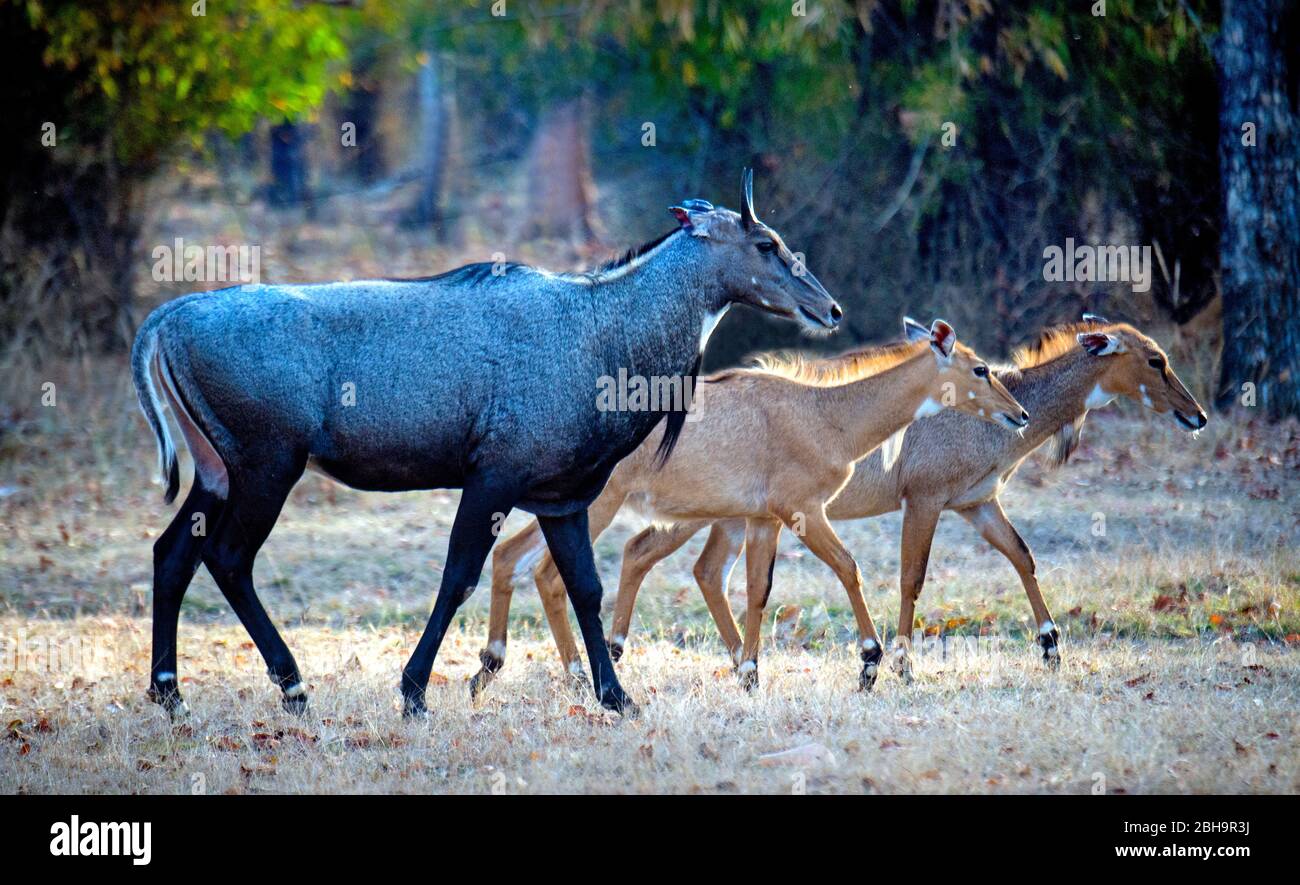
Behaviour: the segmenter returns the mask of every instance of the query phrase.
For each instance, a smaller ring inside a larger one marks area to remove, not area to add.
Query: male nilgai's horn
[[[756,219],[753,207],[752,190],[753,176],[752,168],[747,167],[744,171],[742,179],[742,188],[741,213],[742,223],[745,230],[751,229]]]

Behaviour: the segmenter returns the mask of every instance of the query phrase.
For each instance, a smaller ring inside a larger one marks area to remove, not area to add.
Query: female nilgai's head
[[[959,343],[951,325],[937,318],[929,328],[909,318],[904,318],[904,326],[907,339],[914,342],[928,341],[936,362],[937,393],[925,402],[917,413],[917,419],[950,408],[1018,431],[1029,423],[1029,414],[990,370],[986,361],[970,348]]]
[[[843,314],[840,307],[816,278],[787,246],[777,232],[757,219],[752,202],[752,171],[747,169],[743,178],[741,213],[714,206],[703,200],[691,200],[670,208],[684,231],[699,239],[708,251],[711,268],[716,269],[716,278],[732,301],[749,305],[770,313],[795,320],[811,330],[826,331],[837,328]]]

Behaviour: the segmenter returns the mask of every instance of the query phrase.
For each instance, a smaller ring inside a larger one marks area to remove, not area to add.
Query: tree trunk
[[[355,144],[343,148],[345,163],[362,182],[370,184],[382,178],[386,171],[377,131],[380,110],[381,80],[377,73],[377,61],[372,53],[364,53],[353,62],[353,86],[343,100],[340,110],[340,123],[352,123],[355,128]]]
[[[595,210],[596,192],[591,167],[589,117],[584,99],[576,98],[543,108],[529,153],[527,165],[527,203],[520,238],[542,237],[563,239],[577,245],[599,241],[599,227]]]
[[[1216,49],[1220,81],[1220,164],[1223,187],[1223,220],[1220,249],[1223,306],[1224,344],[1218,404],[1221,408],[1237,403],[1261,406],[1271,419],[1300,415],[1300,183],[1300,134],[1295,91],[1300,60],[1295,43],[1298,12],[1292,0],[1224,0],[1222,26]],[[1250,128],[1243,125],[1253,124],[1254,146],[1250,146]]]
[[[438,225],[442,220],[442,206],[448,138],[448,115],[438,57],[430,48],[427,52],[428,60],[421,67],[417,76],[417,109],[419,121],[419,156],[417,162],[420,186],[416,199],[404,220],[411,226],[430,227]]]
[[[305,203],[308,197],[308,168],[306,152],[306,128],[293,122],[284,122],[272,127],[270,131],[270,153],[271,183],[268,196],[272,205],[282,207],[294,206]]]

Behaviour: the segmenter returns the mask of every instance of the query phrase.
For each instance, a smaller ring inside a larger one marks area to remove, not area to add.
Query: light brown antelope
[[[915,605],[924,583],[933,534],[942,510],[954,510],[1010,561],[1020,577],[1033,612],[1045,664],[1059,666],[1059,633],[1040,592],[1033,555],[1002,509],[998,496],[1027,455],[1049,440],[1054,464],[1063,465],[1078,444],[1086,413],[1125,396],[1161,414],[1171,414],[1182,428],[1194,432],[1206,426],[1206,414],[1169,366],[1166,355],[1155,342],[1131,326],[1085,314],[1084,322],[1046,330],[1035,344],[1015,352],[1012,367],[994,368],[994,375],[1035,415],[1032,429],[1021,435],[1004,433],[961,414],[947,413],[916,422],[908,431],[896,463],[888,467],[877,454],[858,462],[853,476],[827,508],[830,520],[859,519],[904,509],[901,549],[899,629],[890,662],[904,678],[911,679],[909,648]],[[628,541],[611,635],[611,654],[617,662],[623,651],[637,591],[647,572],[705,525],[700,521],[685,521],[671,526],[652,526]],[[745,542],[741,520],[715,521],[694,573],[724,640],[733,653],[739,648],[735,623],[724,598],[728,576]]]
[[[654,435],[619,464],[588,514],[593,539],[601,533],[628,500],[660,521],[735,519],[749,548],[748,603],[743,649],[737,636],[731,644],[745,686],[757,685],[757,659],[762,617],[769,596],[778,535],[783,525],[790,526],[805,545],[834,571],[847,592],[857,623],[863,668],[859,685],[870,689],[884,651],[862,594],[862,578],[855,562],[826,519],[826,506],[851,476],[854,462],[884,444],[892,461],[902,432],[916,419],[951,407],[1019,431],[1029,416],[971,349],[957,343],[953,328],[939,319],[928,329],[908,319],[905,343],[859,350],[828,361],[769,358],[754,369],[729,371],[705,380],[697,392],[694,420],[687,421],[672,457],[660,467]],[[494,559],[490,634],[471,693],[477,695],[503,663],[512,580],[523,557],[542,548],[536,523],[498,546]],[[565,665],[574,673],[581,667],[564,610],[564,588],[548,556],[534,572],[547,616]],[[731,620],[725,599],[711,594],[707,602],[720,624]]]

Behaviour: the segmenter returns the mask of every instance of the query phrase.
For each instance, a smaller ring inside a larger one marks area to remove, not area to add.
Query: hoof
[[[1038,642],[1042,650],[1042,660],[1048,669],[1054,671],[1059,670],[1060,663],[1059,630],[1049,620],[1039,632]]]
[[[418,719],[427,718],[428,713],[422,693],[418,695],[404,695],[403,702],[403,719]]]
[[[907,646],[897,641],[890,656],[890,669],[906,684],[912,684],[914,680],[911,658]]]
[[[575,659],[569,663],[566,669],[569,679],[575,688],[587,689],[591,687],[592,683],[580,659]]]
[[[859,682],[859,689],[864,692],[872,690],[877,679],[881,662],[884,656],[882,648],[878,642],[869,639],[864,641],[864,646],[861,652],[861,657],[864,663]]]
[[[607,642],[607,647],[611,660],[616,663],[620,661],[624,653],[625,649],[624,645],[620,642],[611,640]]]
[[[190,711],[173,682],[151,684],[147,691],[147,696],[150,701],[163,707],[172,722],[182,721],[190,717]]]
[[[472,678],[469,685],[469,690],[471,701],[475,701],[486,689],[492,680],[494,673],[484,667],[478,671]]]
[[[636,718],[641,713],[638,706],[617,684],[605,687],[601,692],[599,696],[602,707],[616,712],[628,718]]]
[[[751,692],[757,689],[759,685],[759,678],[757,665],[756,661],[745,661],[737,669],[737,673],[742,687],[746,692]]]

